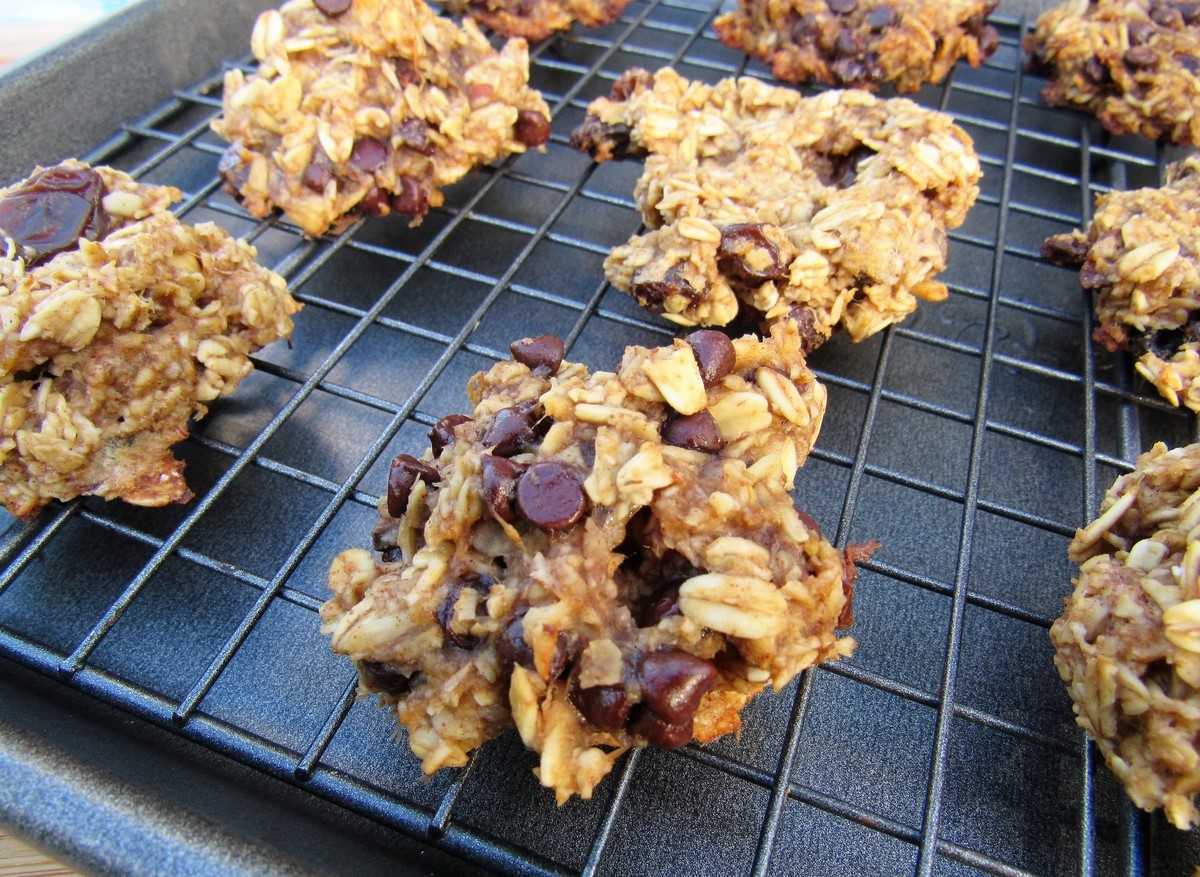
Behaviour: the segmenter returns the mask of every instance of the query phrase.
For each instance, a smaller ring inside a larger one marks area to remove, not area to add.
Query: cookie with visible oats
[[[538,777],[563,802],[575,794],[587,799],[624,749],[648,745],[673,748],[738,730],[740,708],[769,682],[778,688],[807,666],[850,654],[854,641],[834,633],[848,623],[855,561],[870,555],[871,544],[838,552],[788,496],[793,476],[814,444],[827,395],[806,366],[795,323],[783,323],[765,341],[702,330],[660,349],[629,347],[615,373],[564,361],[562,341],[546,335],[513,343],[513,356],[469,382],[473,413],[446,417],[430,431],[431,449],[420,459],[401,454],[393,461],[373,538],[376,553],[353,548],[335,559],[328,579],[333,595],[320,611],[334,650],[355,660],[363,691],[395,711],[426,771],[464,764],[470,751],[512,726],[539,756]]]
[[[540,41],[559,31],[568,30],[575,21],[589,28],[609,24],[617,20],[629,0],[443,0],[442,5],[455,14],[470,17],[504,37],[519,37],[533,41]]]
[[[168,207],[182,196],[175,188],[141,184],[119,171],[69,160],[0,191],[0,318],[6,331],[0,341],[0,503],[16,517],[29,518],[51,501],[92,494],[152,507],[192,497],[171,447],[187,436],[189,418],[204,415],[207,402],[232,391],[252,368],[247,354],[292,332],[291,315],[299,309],[279,276],[255,264],[253,248],[210,223],[191,226],[181,223]]]
[[[1073,592],[1066,600],[1063,614],[1052,624],[1051,637],[1056,649],[1055,663],[1073,701],[1078,722],[1093,739],[1137,807],[1150,811],[1162,807],[1170,823],[1183,830],[1200,822],[1194,799],[1200,789],[1200,758],[1196,746],[1200,730],[1200,444],[1171,450],[1160,442],[1139,458],[1133,471],[1118,478],[1106,494],[1097,519],[1078,531],[1068,550],[1072,561],[1081,564]]]
[[[615,82],[611,96],[591,102],[585,122],[572,134],[571,144],[599,161],[648,155],[634,193],[648,231],[615,248],[604,264],[608,279],[648,309],[680,325],[727,325],[740,316],[765,324],[791,319],[799,323],[807,352],[841,328],[856,342],[907,316],[920,299],[944,299],[948,289],[934,278],[947,264],[948,230],[961,224],[977,195],[981,169],[970,137],[947,116],[899,97],[883,101],[862,90],[832,91],[811,98],[749,78],[726,79],[712,86],[683,79],[670,68],[654,74],[632,69]]]
[[[1113,134],[1137,134],[1150,139],[1163,139],[1180,146],[1200,146],[1200,3],[1163,0],[1069,0],[1041,13],[1025,44],[1031,71],[1051,77],[1041,94],[1049,105],[1078,109],[1094,115]]]
[[[222,115],[211,124],[215,132],[231,143],[218,166],[225,185],[255,217],[280,209],[309,236],[340,228],[359,215],[405,214],[417,222],[428,210],[445,202],[442,188],[455,182],[476,166],[546,143],[550,134],[549,111],[541,96],[528,86],[528,51],[524,40],[511,40],[498,53],[469,19],[460,26],[436,14],[421,0],[289,0],[280,10],[264,11],[255,24],[250,44],[260,66],[249,78],[238,68],[226,73]]]
[[[726,46],[744,51],[768,64],[776,78],[793,83],[822,83],[836,87],[874,90],[890,82],[898,92],[917,92],[925,83],[940,83],[960,59],[979,67],[999,46],[998,32],[986,20],[998,4],[997,0],[739,0],[737,9],[717,18],[713,27]]]
[[[1097,292],[1095,340],[1111,351],[1127,350],[1138,359],[1135,367],[1170,402],[1200,413],[1200,156],[1194,155],[1168,166],[1164,187],[1113,192],[1097,197],[1093,220],[1087,232],[1076,231],[1047,239],[1042,254],[1056,264],[1080,268],[1080,285]]]

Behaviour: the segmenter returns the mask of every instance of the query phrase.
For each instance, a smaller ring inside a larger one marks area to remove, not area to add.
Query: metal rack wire
[[[536,330],[562,334],[571,359],[610,368],[627,343],[663,343],[672,330],[606,285],[600,265],[609,248],[637,230],[633,164],[594,165],[565,145],[585,106],[629,66],[674,66],[692,78],[769,74],[714,39],[709,2],[634,0],[616,25],[555,38],[533,48],[531,79],[554,110],[549,150],[479,170],[415,229],[396,218],[361,221],[336,237],[306,240],[286,220],[252,221],[221,191],[214,171],[222,146],[207,127],[220,108],[220,73],[188,89],[87,156],[188,193],[179,211],[191,223],[211,219],[252,241],[305,305],[291,343],[262,350],[253,376],[213,410],[179,449],[198,499],[183,507],[148,511],[90,500],[53,508],[28,527],[11,521],[0,539],[0,653],[257,768],[503,874],[788,873],[1183,874],[1199,858],[1197,841],[1131,809],[1077,730],[1051,663],[1047,631],[1070,584],[1064,546],[1116,475],[1156,439],[1175,446],[1195,440],[1195,424],[1131,378],[1129,363],[1092,347],[1089,302],[1072,274],[1040,262],[1041,239],[1086,222],[1095,192],[1157,182],[1168,155],[1136,140],[1105,138],[1091,119],[1045,108],[1019,65],[1023,23],[1001,20],[1002,46],[990,61],[916,97],[952,113],[974,137],[986,170],[982,194],[965,227],[952,234],[948,300],[857,346],[837,337],[810,359],[829,391],[829,408],[819,445],[797,480],[796,499],[842,544],[876,538],[885,545],[859,576],[855,658],[808,672],[784,691],[752,702],[741,737],[674,753],[631,752],[591,800],[556,808],[529,772],[533,762],[511,734],[485,746],[467,769],[426,781],[385,713],[354,698],[354,674],[317,632],[325,569],[336,551],[366,542],[387,463],[396,452],[420,453],[437,418],[466,406],[465,379],[506,354],[508,341]]]

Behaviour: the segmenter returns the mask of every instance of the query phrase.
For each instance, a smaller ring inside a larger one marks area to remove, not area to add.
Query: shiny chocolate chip
[[[492,455],[484,455],[480,458],[482,491],[484,501],[488,509],[499,519],[510,523],[516,520],[517,515],[515,506],[517,483],[528,466],[519,464],[505,458]]]
[[[105,193],[103,179],[91,168],[60,165],[43,170],[0,198],[0,229],[17,244],[29,267],[41,264],[61,252],[75,249],[80,238],[95,241],[103,237],[109,226],[108,216],[100,205]]]
[[[1159,56],[1157,52],[1149,46],[1131,46],[1123,55],[1123,61],[1126,66],[1132,69],[1152,69],[1158,66]]]
[[[662,429],[662,439],[667,444],[692,450],[716,453],[724,448],[725,443],[715,419],[706,408],[690,415],[672,414],[664,423]]]
[[[521,477],[518,483],[516,495],[518,509],[523,517],[531,523],[543,529],[555,531],[568,529],[580,520],[587,511],[587,499],[582,487],[583,479],[577,470],[563,462],[550,460],[533,464]]]
[[[455,441],[455,428],[472,420],[469,416],[461,414],[451,414],[442,418],[433,426],[428,434],[434,458],[439,457],[444,449]]]
[[[887,5],[883,5],[871,10],[866,17],[866,21],[869,27],[875,31],[880,31],[894,23],[896,19],[896,14],[894,9]]]
[[[502,666],[509,670],[515,665],[519,665],[529,669],[533,668],[534,662],[532,650],[523,638],[523,615],[512,618],[500,631],[495,642],[498,657]]]
[[[733,371],[736,361],[735,349],[730,339],[720,331],[709,329],[701,329],[688,334],[683,340],[691,347],[696,358],[704,385],[710,387],[716,384]]]
[[[781,261],[778,247],[765,236],[762,224],[748,223],[726,226],[721,232],[721,240],[717,250],[718,268],[727,276],[756,286],[771,280],[780,280],[789,277],[788,266]],[[752,261],[749,256],[758,251],[766,260],[757,259]]]
[[[671,725],[690,721],[695,714],[704,695],[716,684],[719,675],[715,666],[707,660],[680,650],[665,649],[644,654],[638,669],[644,703],[659,717]]]
[[[636,272],[630,291],[647,309],[655,313],[661,313],[664,309],[664,303],[671,297],[681,297],[694,301],[700,298],[700,294],[683,275],[683,263],[672,266],[666,271],[661,280],[640,281]]]
[[[651,709],[639,709],[630,725],[630,731],[636,736],[644,738],[650,745],[665,749],[677,749],[687,744],[693,737],[693,722],[691,718],[681,724],[671,724],[655,714]]]
[[[391,201],[391,207],[399,213],[407,215],[421,215],[428,211],[429,205],[427,196],[421,185],[420,181],[408,174],[401,174],[398,180],[399,190],[393,194]]]
[[[510,457],[523,452],[535,444],[534,422],[530,412],[518,406],[514,406],[498,411],[482,437],[483,446],[492,449],[493,456]]]
[[[520,110],[514,125],[514,136],[520,142],[529,147],[537,147],[546,143],[550,136],[550,122],[540,112],[533,110]]]
[[[362,660],[357,662],[357,667],[361,679],[369,689],[380,691],[396,696],[402,695],[410,689],[416,674],[405,675],[402,665],[392,662]]]
[[[570,701],[591,725],[601,730],[614,731],[623,728],[628,718],[632,706],[623,687],[619,685],[607,685],[582,688],[575,684],[570,691]]]
[[[540,370],[544,376],[555,375],[561,364],[564,353],[564,341],[552,333],[516,340],[510,344],[510,352],[514,360],[534,371]]]
[[[478,637],[453,630],[451,626],[456,605],[463,589],[470,587],[485,596],[493,583],[491,578],[479,576],[472,576],[463,580],[456,582],[449,587],[436,612],[436,617],[446,640],[460,649],[470,650],[476,647],[480,641]],[[482,601],[478,604],[486,615],[486,606]]]
[[[440,479],[440,475],[436,469],[408,454],[400,454],[393,459],[389,472],[387,496],[388,513],[395,518],[403,516],[407,508],[411,492],[419,478],[427,484],[436,484]]]
[[[364,137],[355,142],[349,158],[349,165],[365,173],[372,173],[388,161],[389,150],[386,144],[374,138]]]
[[[827,0],[827,5],[830,11],[836,14],[844,15],[853,12],[857,7],[857,0]]]
[[[429,125],[422,119],[414,117],[405,120],[396,128],[396,135],[403,146],[420,154],[431,155],[436,150],[429,138]]]

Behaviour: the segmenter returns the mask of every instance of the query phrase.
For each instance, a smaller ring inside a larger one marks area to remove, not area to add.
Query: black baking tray
[[[629,66],[673,66],[694,79],[769,73],[713,38],[709,2],[634,0],[614,25],[564,34],[533,47],[531,80],[554,110],[549,148],[481,169],[447,191],[447,203],[412,229],[399,217],[359,222],[339,236],[306,241],[286,219],[252,220],[219,187],[215,171],[222,144],[207,128],[219,108],[222,70],[248,64],[248,31],[261,3],[146,0],[0,76],[0,168],[8,180],[72,154],[183,189],[186,221],[212,220],[255,243],[261,261],[285,274],[304,305],[292,341],[258,353],[255,373],[212,409],[178,450],[198,498],[184,506],[147,510],[89,499],[48,509],[32,525],[0,519],[0,820],[85,871],[101,873],[351,873],[656,874],[1185,875],[1200,859],[1198,839],[1132,808],[1075,725],[1046,633],[1071,585],[1065,545],[1115,477],[1156,440],[1180,446],[1196,439],[1195,418],[1168,405],[1132,373],[1130,362],[1090,343],[1090,304],[1073,275],[1038,258],[1042,239],[1086,222],[1095,193],[1157,183],[1173,153],[1134,138],[1108,138],[1091,118],[1042,106],[1039,80],[1019,70],[1023,19],[998,17],[1002,44],[992,60],[914,98],[953,113],[974,138],[985,169],[980,201],[951,239],[947,302],[924,306],[903,324],[855,346],[838,336],[810,357],[830,396],[818,448],[797,477],[796,499],[839,545],[876,539],[883,544],[858,578],[854,658],[816,669],[748,706],[741,735],[671,753],[650,750],[626,756],[592,798],[558,807],[530,773],[535,761],[511,733],[484,746],[468,768],[425,778],[387,713],[354,697],[354,672],[317,631],[327,563],[342,548],[366,544],[387,463],[399,451],[419,453],[436,418],[466,408],[465,380],[506,354],[509,340],[539,331],[564,335],[571,359],[611,369],[626,344],[663,344],[675,331],[603,282],[603,256],[640,227],[631,195],[638,164],[595,165],[566,145],[587,104]]]

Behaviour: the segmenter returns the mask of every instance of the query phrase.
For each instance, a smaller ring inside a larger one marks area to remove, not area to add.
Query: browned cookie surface
[[[713,27],[728,46],[742,50],[768,64],[776,78],[793,83],[819,82],[838,87],[876,89],[889,82],[900,92],[917,92],[924,84],[941,82],[960,58],[977,67],[995,51],[999,42],[997,31],[985,22],[998,3],[994,0],[739,0],[737,9],[718,18]]]
[[[1165,0],[1069,0],[1043,13],[1025,41],[1031,68],[1052,78],[1041,93],[1048,104],[1079,109],[1094,114],[1108,130],[1116,134],[1137,134],[1152,139],[1162,138],[1178,145],[1200,145],[1200,3]]]
[[[205,414],[205,403],[233,390],[252,368],[247,354],[292,332],[291,314],[299,309],[279,276],[255,264],[253,249],[212,224],[183,225],[168,208],[181,194],[173,188],[140,184],[120,171],[68,161],[0,191],[0,235],[6,254],[0,258],[0,315],[5,331],[0,347],[0,503],[16,516],[29,517],[53,499],[66,500],[85,494],[154,506],[191,497],[171,447],[186,437],[189,418]]]
[[[238,68],[225,75],[223,114],[212,123],[215,131],[231,144],[221,161],[221,176],[251,214],[264,217],[278,207],[308,235],[318,235],[361,214],[384,215],[394,212],[418,218],[444,202],[443,189],[477,166],[545,143],[549,136],[549,110],[539,94],[528,86],[528,52],[524,40],[511,40],[497,53],[469,19],[460,26],[434,13],[422,0],[356,0],[338,3],[291,0],[278,9],[262,13],[254,28],[250,44],[260,66],[249,78]]]
[[[591,28],[616,21],[629,0],[443,0],[442,5],[456,14],[470,17],[505,37],[519,37],[533,41],[543,40],[555,32],[568,30],[574,21]]]
[[[514,357],[471,380],[472,414],[446,417],[430,433],[432,448],[420,459],[402,455],[393,462],[371,552],[352,548],[335,559],[328,579],[333,595],[321,612],[334,649],[357,662],[363,692],[378,692],[408,730],[408,742],[428,772],[465,763],[469,751],[512,726],[539,756],[538,777],[563,802],[573,795],[588,797],[624,749],[648,744],[671,748],[738,730],[740,707],[769,683],[779,688],[808,665],[849,654],[854,642],[834,634],[847,621],[855,567],[824,539],[812,519],[796,510],[787,489],[815,440],[824,411],[825,391],[806,366],[794,324],[782,324],[764,341],[703,330],[663,348],[629,347],[615,373],[562,361],[562,342],[547,335],[513,344]]]
[[[1081,565],[1073,593],[1066,600],[1063,614],[1051,627],[1057,669],[1068,687],[1079,724],[1089,733],[1136,805],[1149,811],[1162,807],[1169,821],[1182,830],[1200,822],[1194,799],[1200,787],[1200,616],[1200,444],[1172,450],[1160,443],[1138,459],[1135,470],[1117,480],[1105,496],[1099,517],[1077,533],[1069,548],[1070,558]]]

